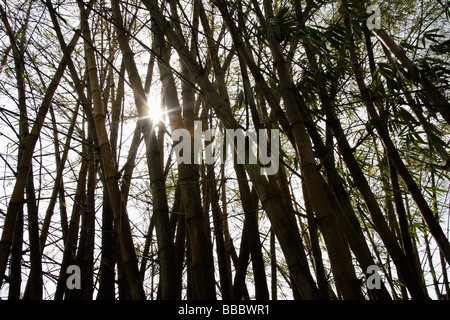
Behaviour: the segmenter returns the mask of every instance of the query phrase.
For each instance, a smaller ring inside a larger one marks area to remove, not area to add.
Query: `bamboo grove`
[[[449,187],[450,77],[449,2],[440,1],[379,1],[247,0],[241,1],[155,0],[13,0],[0,3],[0,144],[2,192],[0,198],[0,299],[105,299],[349,299],[354,300],[447,299],[450,288],[448,274],[450,259],[449,229],[450,201]],[[261,174],[259,164],[237,162],[229,151],[224,163],[179,163],[175,160],[173,133],[182,128],[193,134],[199,122],[202,129],[279,131],[278,171],[274,174]],[[80,288],[68,287],[70,265],[80,267]],[[379,24],[369,27],[369,4],[379,9]],[[373,265],[379,270],[380,286],[368,285]],[[161,107],[160,118],[152,115]]]

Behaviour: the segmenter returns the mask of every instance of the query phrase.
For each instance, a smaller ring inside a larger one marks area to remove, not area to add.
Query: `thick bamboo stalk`
[[[15,227],[11,250],[11,252],[9,282],[8,300],[19,300],[21,294],[22,272],[21,268],[22,262],[22,253],[24,218],[23,214],[23,210],[20,210],[17,219]]]
[[[88,156],[88,171],[86,195],[86,209],[83,215],[83,224],[82,228],[85,234],[84,250],[78,252],[83,263],[77,264],[81,267],[82,273],[81,290],[78,290],[80,294],[80,298],[84,300],[92,300],[94,288],[94,268],[95,224],[95,200],[96,194],[95,190],[96,182],[96,176],[98,159],[95,159],[94,151],[92,147],[89,147]],[[81,243],[81,235],[80,237],[80,245]]]
[[[116,32],[118,36],[119,46],[123,56],[124,62],[133,91],[136,105],[140,119],[139,124],[145,140],[147,162],[150,175],[151,186],[153,197],[153,211],[158,242],[160,260],[161,264],[161,286],[162,288],[161,299],[176,299],[180,294],[177,290],[175,272],[175,253],[172,239],[170,235],[170,226],[168,216],[167,198],[164,181],[164,177],[161,166],[161,156],[156,137],[153,123],[148,117],[148,108],[144,89],[128,41],[128,39],[124,31],[123,22],[118,1],[112,1],[112,5],[113,15],[116,22]]]
[[[412,243],[410,233],[410,228],[401,194],[403,193],[400,187],[396,170],[394,166],[390,160],[389,162],[389,166],[392,189],[396,210],[398,222],[400,230],[400,234],[402,241],[402,246],[406,257],[411,265],[415,268],[418,275],[422,275],[422,271],[419,266],[416,262],[416,254],[412,247]]]
[[[224,236],[224,220],[225,218],[219,204],[219,196],[217,190],[216,181],[213,168],[210,164],[207,169],[209,173],[206,177],[206,180],[209,184],[209,191],[211,194],[211,208],[213,221],[216,250],[219,272],[220,286],[223,300],[229,300],[231,297],[231,293],[232,285],[230,275],[231,277],[231,271],[228,267],[226,253],[226,246]]]
[[[252,267],[255,281],[255,298],[265,300],[269,299],[269,293],[267,284],[263,258],[261,248],[261,243],[259,239],[258,220],[258,198],[255,199],[256,194],[252,194],[249,187],[245,169],[242,165],[236,164],[235,169],[242,201],[242,205],[245,217],[244,229],[246,232],[248,239],[248,245],[251,256]]]
[[[348,195],[336,170],[333,162],[328,150],[324,145],[310,116],[305,108],[302,108],[307,127],[315,146],[316,151],[321,159],[327,173],[330,184],[337,199],[330,199],[336,203],[335,208],[341,207],[343,212],[337,216],[340,225],[343,230],[344,234],[361,266],[365,271],[370,266],[375,264],[361,229],[360,224],[353,209]],[[351,163],[352,168],[351,172],[353,176],[358,175],[358,180],[366,179],[357,165],[352,153],[350,151],[348,141],[332,108],[332,100],[326,88],[326,83],[319,81],[318,75],[319,69],[316,58],[311,49],[307,43],[303,43],[308,61],[315,75],[316,85],[319,97],[327,118],[327,124],[336,137],[338,148],[344,156],[344,160],[347,164]],[[368,193],[363,196],[365,198],[370,197],[369,201],[372,206],[368,206],[370,210],[382,217],[382,213],[378,207],[374,197],[370,195],[370,190],[369,185],[365,183],[364,191]],[[377,299],[391,299],[383,283],[381,290],[375,289],[370,291],[370,295]],[[387,223],[383,230],[388,230]],[[379,221],[384,221],[381,217]]]
[[[330,299],[330,296],[328,290],[329,285],[326,274],[324,265],[322,252],[320,247],[320,243],[318,226],[315,220],[314,215],[313,209],[308,196],[308,191],[306,187],[302,186],[302,190],[303,194],[306,212],[308,216],[307,222],[309,234],[309,238],[311,243],[311,249],[314,263],[313,264],[319,289],[322,299]]]
[[[186,217],[186,224],[189,231],[190,241],[190,245],[192,256],[192,278],[194,289],[195,299],[215,299],[213,264],[212,250],[205,245],[208,241],[206,222],[203,213],[200,194],[198,169],[192,160],[190,164],[182,163],[178,164],[180,189],[182,195]],[[188,130],[191,134],[191,147],[193,147],[194,132],[193,113],[194,97],[191,89],[184,87],[182,92],[183,100],[183,113],[185,113],[185,119],[182,118],[180,103],[177,96],[177,90],[169,62],[170,54],[167,47],[163,43],[163,33],[158,25],[154,24],[157,36],[155,37],[156,45],[156,51],[160,57],[158,61],[161,82],[163,83],[164,98],[169,117],[171,129],[174,130],[183,128]],[[192,159],[195,155],[191,151]],[[183,72],[187,75],[187,69]]]
[[[80,12],[80,16],[82,32],[85,43],[85,49],[87,60],[89,80],[94,108],[94,120],[99,146],[102,169],[104,176],[104,182],[107,188],[112,210],[113,210],[114,221],[118,234],[125,274],[130,291],[130,299],[145,299],[145,295],[139,273],[136,254],[131,233],[130,226],[127,214],[123,212],[122,207],[123,204],[118,183],[118,176],[106,129],[102,98],[98,80],[96,62],[86,11],[82,2],[77,1]]]
[[[247,223],[244,219],[244,224],[243,224],[239,255],[238,260],[235,267],[235,274],[231,294],[231,299],[236,300],[242,300],[243,292],[245,284],[245,280],[248,266],[250,253],[248,245]]]

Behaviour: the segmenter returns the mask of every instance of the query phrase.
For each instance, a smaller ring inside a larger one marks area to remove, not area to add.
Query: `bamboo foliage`
[[[16,0],[0,4],[0,123],[2,194],[0,198],[0,299],[71,300],[158,299],[265,299],[342,300],[448,299],[449,231],[449,178],[448,43],[443,32],[448,28],[444,7],[431,1],[408,1],[410,8],[398,1],[389,11],[380,0],[370,4],[380,7],[381,17],[372,16],[361,1],[198,1],[110,0],[65,2]],[[256,144],[257,163],[251,162],[251,131],[257,139],[270,137],[267,146]],[[244,148],[230,142],[225,132],[245,132]],[[262,159],[269,155],[276,172],[264,173]],[[382,21],[374,27],[368,23],[374,17]],[[220,156],[211,162],[210,149]],[[409,19],[402,10],[406,10],[417,19]],[[211,149],[223,136],[223,145]],[[273,140],[275,129],[281,134]],[[275,153],[268,147],[278,145]]]

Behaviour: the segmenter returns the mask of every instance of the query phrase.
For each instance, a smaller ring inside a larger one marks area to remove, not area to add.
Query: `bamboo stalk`
[[[179,295],[176,284],[177,282],[174,271],[175,265],[175,254],[173,241],[170,235],[170,226],[168,216],[167,196],[165,192],[164,177],[161,166],[161,156],[157,141],[153,122],[148,117],[148,108],[144,88],[140,79],[139,75],[126,34],[124,33],[123,22],[118,1],[112,1],[113,16],[116,22],[116,32],[118,36],[119,46],[123,55],[124,63],[133,91],[136,105],[140,119],[139,122],[140,128],[145,139],[146,153],[153,197],[153,211],[155,222],[156,233],[158,238],[158,243],[161,266],[161,286],[162,290],[161,295],[161,299],[176,299]]]
[[[24,148],[24,156],[22,159],[17,172],[17,176],[13,191],[9,202],[0,243],[0,282],[3,281],[13,235],[13,231],[19,208],[20,208],[26,184],[28,179],[28,175],[31,164],[33,152],[52,100],[55,92],[63,75],[65,69],[67,65],[64,57],[59,64],[43,98],[37,117],[30,132],[28,140]],[[75,34],[68,47],[69,52],[72,52],[75,45],[79,38],[79,34]]]
[[[145,299],[145,295],[139,273],[136,255],[127,214],[122,209],[123,204],[119,189],[117,172],[106,129],[102,98],[97,75],[96,61],[86,11],[82,2],[77,1],[80,12],[80,16],[82,32],[85,43],[85,48],[87,60],[89,80],[94,108],[94,120],[99,146],[102,169],[104,176],[104,182],[107,188],[110,202],[114,218],[114,223],[117,229],[125,275],[129,286],[131,299]]]
[[[370,117],[378,122],[376,129],[385,147],[389,157],[406,186],[409,192],[413,198],[429,228],[431,233],[438,244],[440,249],[443,253],[447,261],[450,261],[450,244],[442,230],[441,226],[434,216],[427,202],[423,196],[417,184],[411,175],[400,156],[400,155],[392,140],[386,127],[381,121],[369,92],[364,82],[362,71],[355,52],[353,40],[351,41],[349,48],[352,64],[352,68],[354,72],[356,81],[364,101],[364,104]],[[350,31],[350,18],[346,18],[346,25]]]

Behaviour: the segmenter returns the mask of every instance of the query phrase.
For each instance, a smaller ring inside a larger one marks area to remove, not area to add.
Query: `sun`
[[[161,107],[161,98],[160,94],[154,93],[152,92],[148,97],[147,101],[148,109],[148,117],[155,123],[159,123],[160,121],[164,121],[164,115],[163,111]]]

